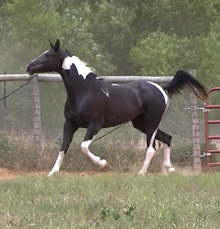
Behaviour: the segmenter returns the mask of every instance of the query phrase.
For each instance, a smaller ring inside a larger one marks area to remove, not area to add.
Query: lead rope
[[[7,98],[15,93],[21,89],[28,84],[31,80],[37,76],[37,74],[33,74],[35,75],[30,76],[30,78],[23,84],[7,95],[1,98],[0,97],[0,101],[1,101]],[[107,133],[94,140],[93,142],[95,142],[103,138],[111,133],[127,124],[129,122],[125,122],[127,123],[124,123],[116,127]],[[75,151],[81,150],[79,149]]]
[[[127,123],[124,123],[116,127],[105,134],[96,139],[91,143],[93,143],[103,138],[111,133],[124,126],[129,122],[125,122]],[[81,148],[79,148],[75,150],[74,153],[79,152],[77,151],[81,151]],[[68,165],[70,163],[69,161]]]
[[[26,82],[17,88],[13,91],[7,95],[1,98],[0,97],[0,101],[1,101],[7,98],[15,93],[28,84],[31,80],[37,76],[37,74],[30,76],[30,78],[26,81],[28,82]]]
[[[124,123],[116,127],[110,131],[103,135],[93,141],[94,142],[95,142],[103,138],[116,130],[122,127],[128,123],[127,121],[126,123]]]
[[[105,134],[94,140],[91,142],[93,143],[103,138],[111,133],[124,126],[129,122],[125,122],[127,123],[124,123],[116,127]],[[81,148],[80,147],[73,152],[75,153],[79,151],[81,151]]]

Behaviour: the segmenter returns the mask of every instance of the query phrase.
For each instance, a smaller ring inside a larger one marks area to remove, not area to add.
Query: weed
[[[120,218],[120,214],[117,210],[113,209],[103,208],[105,209],[102,209],[100,213],[100,217],[99,218],[104,220],[108,219],[112,219],[117,220]]]

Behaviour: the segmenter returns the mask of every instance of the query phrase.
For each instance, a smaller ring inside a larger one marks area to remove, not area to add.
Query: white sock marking
[[[140,175],[144,175],[145,174],[147,170],[154,155],[155,150],[154,149],[153,147],[148,147],[146,153],[146,157],[144,163],[140,172],[139,173]]]
[[[62,67],[65,70],[70,70],[73,63],[75,65],[77,69],[79,74],[83,76],[84,79],[86,79],[86,77],[89,73],[93,72],[91,68],[87,67],[85,62],[81,61],[78,57],[74,56],[70,57],[69,56],[65,58],[63,62]]]
[[[48,176],[50,176],[57,172],[59,172],[60,167],[64,157],[64,152],[62,151],[60,152],[59,153],[57,159],[51,171]]]
[[[146,153],[146,157],[144,163],[140,172],[139,173],[140,175],[144,175],[146,172],[152,159],[154,155],[155,151],[153,147],[153,143],[157,132],[157,129],[156,129],[153,134],[151,138],[149,147],[147,149]]]
[[[96,156],[89,151],[89,145],[91,144],[92,140],[90,140],[82,142],[81,147],[81,151],[89,157],[93,163],[98,165],[102,168],[107,167],[107,161],[105,160],[100,160],[100,157]]]
[[[163,163],[164,169],[165,169],[169,172],[171,172],[176,171],[174,170],[176,169],[171,167],[170,156],[170,147],[168,145],[164,144],[164,165]]]

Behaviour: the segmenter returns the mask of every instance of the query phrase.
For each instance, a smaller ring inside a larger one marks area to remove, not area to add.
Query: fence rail
[[[57,74],[40,74],[34,75],[37,77],[31,77],[27,74],[4,74],[0,76],[0,82],[15,81],[31,81],[34,110],[33,120],[34,132],[35,148],[39,153],[39,157],[41,154],[40,149],[42,144],[41,135],[40,103],[39,88],[38,82],[62,82],[61,76]],[[200,136],[199,131],[199,125],[197,111],[197,103],[194,94],[191,94],[191,99],[190,97],[191,103],[191,113],[193,129],[192,130],[192,139],[197,138],[193,143],[193,156],[197,159],[193,161],[193,168],[196,168],[196,170],[201,170],[200,150],[199,141]],[[167,83],[171,81],[173,77],[171,76],[154,76],[156,77],[150,76],[102,76],[97,78],[98,79],[117,84],[128,83],[134,81],[141,80],[145,80],[153,82],[161,85],[162,86]],[[195,76],[195,70],[189,70],[190,73]]]
[[[171,76],[154,76],[156,77],[148,76],[101,76],[97,78],[111,83],[128,83],[134,81],[141,80],[145,80],[160,84],[164,84],[169,82],[171,81],[173,77]],[[30,80],[30,75],[26,74],[9,74],[5,75],[4,74],[0,75],[0,82],[7,81],[26,81]],[[62,79],[60,75],[58,74],[37,74],[38,82],[62,82]]]

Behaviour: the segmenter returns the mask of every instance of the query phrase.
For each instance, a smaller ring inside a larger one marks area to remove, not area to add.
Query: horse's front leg
[[[84,154],[88,156],[93,163],[98,165],[102,168],[107,168],[108,166],[108,165],[107,161],[103,159],[101,161],[100,157],[97,156],[92,153],[91,152],[89,149],[89,145],[91,144],[94,139],[95,136],[101,128],[100,129],[99,125],[93,124],[89,125],[89,126],[83,141],[81,144],[81,150]]]
[[[61,148],[56,161],[51,171],[48,176],[50,176],[56,172],[59,172],[60,167],[64,157],[67,152],[68,149],[73,137],[73,135],[77,130],[78,128],[75,124],[68,120],[67,119],[64,125],[64,127],[63,142]]]

